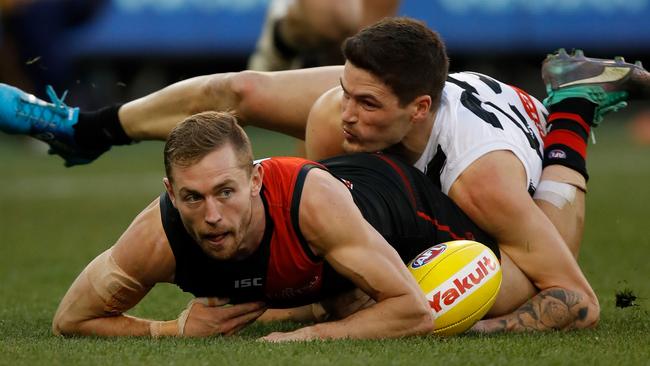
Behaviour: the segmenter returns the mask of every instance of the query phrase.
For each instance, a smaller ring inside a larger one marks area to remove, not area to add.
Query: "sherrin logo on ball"
[[[478,242],[466,240],[457,240],[436,245],[423,252],[408,264],[408,268],[422,289],[429,303],[432,312],[435,318],[435,334],[448,336],[460,333],[468,329],[485,315],[494,303],[500,287],[502,275],[498,259],[488,247]]]
[[[411,262],[410,267],[415,269],[424,265],[430,261],[443,252],[446,248],[446,244],[438,244],[428,249],[420,254]]]

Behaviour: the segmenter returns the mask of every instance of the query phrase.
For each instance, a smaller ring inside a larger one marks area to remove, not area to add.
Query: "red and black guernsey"
[[[261,194],[266,214],[266,230],[258,250],[246,259],[239,261],[218,261],[207,256],[185,231],[178,212],[172,205],[166,193],[161,196],[161,213],[163,225],[176,260],[175,282],[182,289],[198,297],[206,296],[229,297],[233,303],[252,301],[265,301],[276,307],[304,305],[350,289],[354,285],[338,274],[321,258],[317,257],[311,252],[300,231],[298,213],[305,177],[311,169],[325,169],[347,186],[365,219],[395,248],[404,262],[408,262],[422,251],[437,243],[459,239],[472,239],[486,244],[498,255],[498,248],[493,239],[482,231],[446,196],[419,171],[392,156],[383,154],[354,154],[332,158],[318,163],[298,158],[274,158],[263,160],[264,178]]]

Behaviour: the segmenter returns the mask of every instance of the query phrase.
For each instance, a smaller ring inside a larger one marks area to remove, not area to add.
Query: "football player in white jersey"
[[[207,110],[235,110],[243,122],[306,139],[308,159],[319,159],[344,152],[392,150],[425,171],[475,222],[499,241],[504,274],[503,293],[488,315],[492,318],[477,323],[476,331],[568,329],[594,326],[599,318],[599,301],[575,261],[581,241],[584,212],[586,140],[591,126],[607,112],[622,107],[628,97],[650,89],[650,78],[644,68],[619,61],[596,60],[561,52],[546,59],[543,70],[547,85],[550,116],[539,102],[522,91],[480,74],[466,73],[447,75],[448,63],[444,45],[437,34],[415,20],[392,17],[367,28],[344,42],[343,50],[347,61],[343,67],[330,67],[270,73],[249,72],[209,75],[186,80],[134,101],[93,112],[83,112],[66,106],[50,89],[53,104],[47,104],[10,86],[0,86],[0,128],[6,132],[30,134],[44,140],[71,165],[90,162],[114,144],[124,144],[134,140],[165,139],[171,128],[188,115]]]

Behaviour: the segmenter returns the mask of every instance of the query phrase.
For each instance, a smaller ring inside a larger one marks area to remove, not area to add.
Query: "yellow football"
[[[484,316],[494,303],[500,287],[502,278],[501,268],[498,260],[494,253],[486,246],[478,242],[466,240],[457,240],[436,245],[424,251],[416,257],[408,264],[408,268],[425,294],[435,318],[435,334],[446,336],[458,334],[468,329]]]

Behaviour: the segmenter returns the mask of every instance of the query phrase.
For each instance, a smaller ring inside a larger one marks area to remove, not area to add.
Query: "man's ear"
[[[254,164],[251,175],[251,196],[257,196],[261,190],[262,186],[263,178],[264,174],[264,170],[261,164]]]
[[[413,112],[411,118],[411,120],[415,122],[427,119],[432,106],[432,101],[431,96],[427,95],[422,95],[415,98],[412,103],[413,107]]]
[[[175,197],[171,181],[166,177],[162,179],[166,190],[171,200],[174,207],[176,207],[176,197]]]

